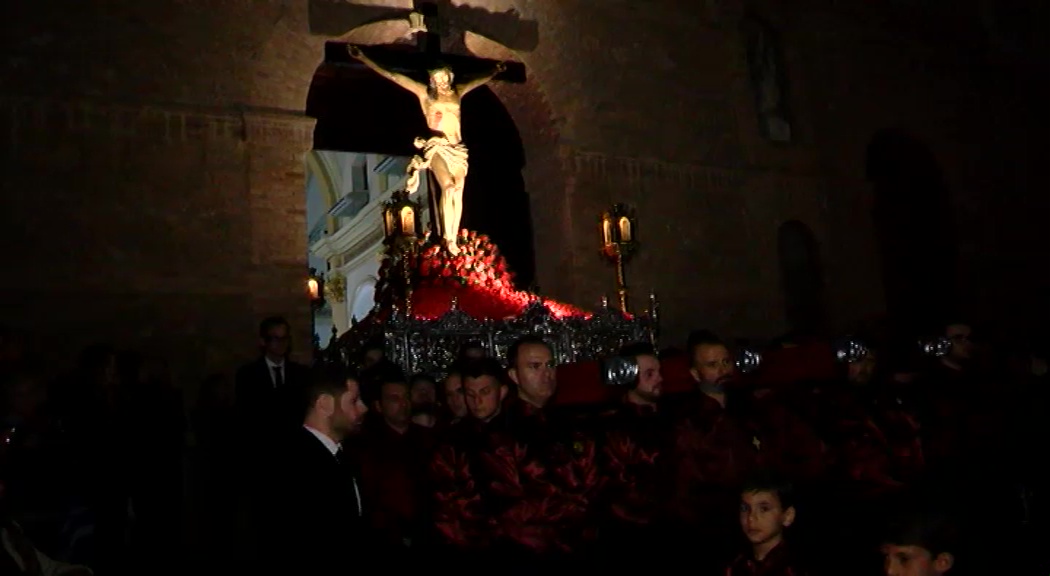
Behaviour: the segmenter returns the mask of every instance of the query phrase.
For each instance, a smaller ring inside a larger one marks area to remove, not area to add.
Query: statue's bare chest
[[[438,113],[444,116],[449,115],[458,117],[460,113],[460,103],[458,99],[454,100],[438,100],[430,98],[423,98],[421,102],[424,112],[428,116]]]

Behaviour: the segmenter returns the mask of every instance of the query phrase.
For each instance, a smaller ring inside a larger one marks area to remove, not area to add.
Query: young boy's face
[[[784,528],[791,525],[794,520],[795,512],[794,507],[783,508],[779,498],[775,493],[766,491],[742,493],[739,517],[741,526],[748,540],[754,545],[768,542],[782,534]]]
[[[942,553],[933,558],[929,551],[919,546],[902,546],[891,544],[886,544],[881,547],[884,558],[884,568],[886,576],[940,576],[946,574],[952,566],[953,558],[950,554]]]

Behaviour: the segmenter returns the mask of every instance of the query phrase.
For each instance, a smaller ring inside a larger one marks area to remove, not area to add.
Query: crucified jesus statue
[[[428,168],[436,178],[440,193],[435,220],[439,225],[439,232],[451,254],[458,253],[457,239],[462,213],[463,190],[469,166],[468,151],[461,139],[461,100],[464,95],[488,82],[506,69],[505,63],[499,62],[492,72],[482,77],[455,85],[453,71],[447,67],[440,67],[429,71],[429,84],[425,84],[381,66],[364,54],[359,47],[351,45],[348,49],[351,56],[382,76],[411,92],[418,98],[431,133],[429,138],[416,138],[414,145],[420,152],[411,161],[408,168],[407,192],[412,193],[418,189],[422,171]]]

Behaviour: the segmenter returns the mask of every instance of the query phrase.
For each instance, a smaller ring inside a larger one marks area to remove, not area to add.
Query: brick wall
[[[882,303],[863,162],[866,142],[879,128],[906,128],[934,150],[973,235],[984,237],[1026,201],[998,202],[997,218],[976,217],[996,172],[1015,163],[1008,140],[990,152],[981,145],[991,126],[1024,124],[1023,114],[996,116],[993,102],[1010,102],[1000,84],[996,99],[982,96],[971,54],[945,37],[968,12],[952,7],[957,20],[929,17],[905,28],[889,7],[867,12],[840,2],[758,3],[753,7],[783,35],[796,142],[785,147],[766,143],[759,135],[738,22],[744,11],[739,2],[502,1],[483,3],[494,12],[515,8],[539,30],[536,50],[515,52],[473,36],[466,43],[479,55],[520,59],[529,69],[528,83],[495,88],[522,133],[537,247],[539,284],[548,295],[591,306],[613,289],[613,272],[598,257],[595,218],[612,201],[632,202],[639,210],[642,250],[627,270],[638,304],[651,288],[660,294],[672,341],[697,324],[745,335],[773,335],[784,328],[776,258],[776,230],[783,222],[798,218],[815,231],[827,269],[829,318],[839,326],[879,312]],[[289,315],[304,349],[309,310],[302,291],[305,256],[303,153],[310,147],[311,122],[300,115],[326,38],[309,32],[310,1],[234,0],[195,2],[129,0],[105,3],[18,2],[0,28],[5,60],[0,63],[3,213],[0,217],[6,272],[1,282],[4,322],[34,326],[61,355],[100,338],[166,350],[190,379],[251,354],[255,322],[269,312]],[[373,26],[344,36],[350,41],[389,42],[397,27]],[[974,248],[962,281],[987,278],[990,262]],[[1021,258],[996,279],[1027,278],[1035,268]],[[1012,193],[1036,181],[1036,171]]]
[[[152,352],[173,352],[179,372],[196,379],[206,370],[226,367],[252,353],[251,335],[260,316],[281,312],[297,319],[299,342],[307,342],[307,313],[302,259],[305,253],[302,150],[308,149],[314,120],[295,115],[170,105],[121,105],[93,100],[22,99],[2,100],[2,124],[8,127],[4,186],[8,207],[2,232],[5,250],[3,317],[17,324],[31,323],[60,359],[87,343],[105,340],[125,346],[142,345]]]

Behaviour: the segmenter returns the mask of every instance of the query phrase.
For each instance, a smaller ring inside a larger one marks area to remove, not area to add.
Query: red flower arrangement
[[[457,239],[458,253],[453,255],[443,247],[421,239],[408,264],[414,276],[413,315],[419,318],[430,319],[439,317],[447,313],[455,296],[461,310],[478,319],[500,319],[519,315],[538,298],[535,294],[513,289],[513,275],[505,260],[488,236],[464,229]],[[387,253],[380,270],[380,284],[377,288],[377,296],[389,291],[391,284],[399,281],[401,261]],[[551,301],[544,302],[555,318],[590,316],[574,306]]]
[[[453,255],[438,245],[421,246],[414,263],[414,268],[422,280],[455,282],[461,285],[483,286],[497,290],[512,287],[513,277],[498,249],[486,235],[463,229],[457,240],[458,254]]]

